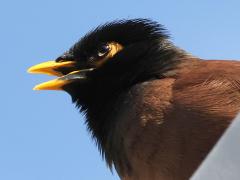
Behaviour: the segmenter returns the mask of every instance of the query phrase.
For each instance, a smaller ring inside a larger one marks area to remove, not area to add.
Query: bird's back
[[[120,102],[120,109],[114,134],[114,142],[119,146],[115,148],[118,158],[115,162],[118,171],[123,180],[162,180],[171,180],[175,179],[180,180],[184,180],[189,178],[211,149],[240,109],[240,62],[234,61],[202,61],[200,60],[189,69],[185,66],[179,70],[179,74],[173,77],[150,81],[135,85],[125,96],[125,100]]]

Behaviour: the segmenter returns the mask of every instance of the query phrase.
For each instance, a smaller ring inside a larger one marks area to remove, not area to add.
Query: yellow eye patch
[[[101,59],[97,59],[99,60],[95,62],[96,66],[98,67],[102,65],[104,63],[109,59],[113,57],[114,56],[123,49],[123,46],[118,43],[114,42],[109,43],[107,44],[109,47],[109,51],[106,56]]]

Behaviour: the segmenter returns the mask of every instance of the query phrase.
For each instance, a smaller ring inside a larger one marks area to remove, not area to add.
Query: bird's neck
[[[113,155],[114,151],[118,151],[114,145],[114,137],[117,137],[115,130],[116,125],[118,118],[114,118],[119,110],[119,102],[126,97],[129,90],[133,86],[139,83],[159,78],[163,78],[171,76],[175,76],[177,72],[177,66],[183,62],[189,55],[171,44],[165,43],[161,44],[156,49],[148,50],[148,54],[142,59],[131,59],[132,62],[129,63],[127,71],[124,69],[120,69],[119,72],[123,72],[122,76],[118,74],[116,76],[117,80],[115,81],[110,78],[106,80],[102,80],[95,83],[99,85],[94,87],[89,88],[87,97],[91,96],[93,98],[87,99],[84,103],[80,98],[78,103],[81,108],[86,112],[86,122],[91,133],[96,140],[98,146],[100,151],[103,155],[110,166],[114,160]],[[109,75],[104,75],[104,77],[112,77]],[[98,76],[102,76],[99,73]],[[96,90],[98,91],[96,94]]]

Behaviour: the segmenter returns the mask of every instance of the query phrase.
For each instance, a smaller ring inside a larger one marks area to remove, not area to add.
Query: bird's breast
[[[175,157],[170,155],[175,154],[177,143],[172,137],[176,137],[174,128],[176,128],[171,122],[166,119],[166,116],[172,107],[171,101],[172,97],[172,86],[175,79],[167,79],[152,81],[136,85],[130,90],[118,106],[119,110],[115,120],[117,122],[113,141],[118,150],[115,149],[115,152],[120,152],[116,158],[117,160],[115,164],[119,173],[123,176],[121,177],[139,179],[137,180],[146,179],[159,179],[165,175],[168,168],[175,166],[174,161]],[[166,133],[170,128],[170,132]],[[118,158],[120,154],[122,157]],[[164,166],[160,167],[162,163]],[[164,152],[169,152],[168,154]]]

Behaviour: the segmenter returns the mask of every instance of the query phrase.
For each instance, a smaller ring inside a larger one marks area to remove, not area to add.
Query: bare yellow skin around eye
[[[123,46],[118,43],[114,42],[110,42],[112,43],[108,43],[108,45],[110,48],[110,50],[108,54],[102,59],[100,59],[95,63],[97,67],[101,66],[103,64],[119,52],[123,49]]]

